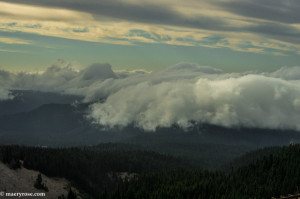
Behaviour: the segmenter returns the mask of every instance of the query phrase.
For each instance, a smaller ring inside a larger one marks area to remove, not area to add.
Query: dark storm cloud
[[[280,22],[285,23],[300,23],[300,0],[233,0],[231,1],[219,2],[218,5],[224,9],[239,15],[261,19]]]
[[[286,24],[270,22],[263,22],[261,23],[257,23],[257,24],[242,28],[244,31],[261,34],[264,34],[270,37],[275,39],[284,41],[292,43],[300,43],[300,31],[296,28],[292,26]]]

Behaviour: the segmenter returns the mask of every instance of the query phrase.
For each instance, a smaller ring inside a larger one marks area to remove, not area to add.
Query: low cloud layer
[[[203,123],[208,123],[230,127],[235,126],[240,126],[266,128],[281,128],[300,129],[299,121],[300,117],[300,90],[299,81],[288,81],[283,79],[254,74],[233,74],[229,74],[209,75],[205,75],[192,79],[174,79],[170,81],[165,81],[154,84],[148,81],[142,82],[136,85],[128,86],[109,96],[105,103],[97,103],[92,106],[92,117],[101,124],[111,126],[125,126],[132,123],[146,130],[152,131],[159,127],[168,127],[173,124],[177,124],[185,128],[190,126],[192,121]]]
[[[175,124],[187,129],[193,122],[215,124],[229,127],[236,126],[281,129],[293,129],[300,130],[300,67],[284,67],[272,73],[260,73],[256,72],[240,73],[224,73],[220,70],[214,68],[200,66],[195,64],[181,63],[163,70],[150,73],[143,71],[112,71],[110,64],[94,64],[80,71],[75,69],[72,65],[64,62],[59,61],[50,67],[44,73],[36,74],[27,74],[23,73],[15,74],[3,71],[0,72],[0,82],[3,86],[0,90],[0,100],[10,99],[9,89],[27,89],[57,92],[84,96],[84,102],[92,102],[90,118],[96,123],[110,127],[121,126],[132,124],[147,131],[153,131],[158,127],[168,127]],[[100,98],[105,101],[99,102]]]

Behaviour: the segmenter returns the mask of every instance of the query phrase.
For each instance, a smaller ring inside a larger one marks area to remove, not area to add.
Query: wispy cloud
[[[236,0],[224,0],[222,1],[214,1],[221,7],[231,12],[242,16],[271,21],[273,21],[290,24],[295,24],[300,23],[300,15],[299,11],[300,7],[300,2],[296,0],[290,0],[286,1],[278,0],[242,0],[244,1]]]
[[[31,44],[31,42],[29,41],[22,40],[15,38],[4,37],[0,37],[0,43],[11,44]]]
[[[16,0],[0,2],[1,9],[0,13],[1,17],[0,22],[2,31],[18,31],[85,41],[111,43],[126,45],[133,45],[138,42],[149,43],[162,43],[171,45],[200,46],[215,48],[229,48],[236,51],[282,55],[299,52],[300,47],[300,17],[297,11],[299,3],[293,0],[287,2],[266,0],[258,1],[217,0],[191,1],[186,2],[178,1],[147,1],[123,0],[118,1],[90,0],[83,2],[78,0],[68,1],[49,0],[41,1],[35,0],[27,1]],[[245,42],[251,43],[250,47],[245,47]],[[283,42],[285,47],[280,47]]]
[[[36,20],[57,21],[76,21],[80,20],[91,19],[93,18],[90,14],[77,11],[73,11],[68,9],[56,8],[49,8],[41,6],[32,6],[23,4],[24,2],[20,2],[21,4],[8,3],[4,2],[0,2],[1,10],[0,9],[0,14],[2,17],[19,20],[21,19],[23,20],[27,19],[28,20]]]
[[[2,52],[15,53],[27,53],[27,51],[18,50],[6,49],[1,49],[0,47],[0,51]]]

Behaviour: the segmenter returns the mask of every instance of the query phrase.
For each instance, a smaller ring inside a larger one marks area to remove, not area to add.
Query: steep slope
[[[68,189],[70,182],[65,179],[61,178],[50,178],[42,174],[42,182],[48,187],[49,191],[47,192],[43,190],[36,189],[34,186],[35,181],[39,173],[38,171],[32,170],[27,169],[22,167],[22,168],[14,170],[11,169],[6,165],[0,162],[0,190],[6,193],[45,193],[45,198],[52,199],[56,199],[60,196],[64,194],[66,197],[68,194]],[[38,198],[36,197],[25,197],[28,198]]]

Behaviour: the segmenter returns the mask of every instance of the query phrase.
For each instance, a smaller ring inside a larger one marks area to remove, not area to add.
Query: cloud
[[[3,101],[13,99],[13,97],[9,91],[5,89],[1,88],[0,89],[0,101]]]
[[[286,80],[300,80],[300,71],[299,67],[283,67],[279,69],[280,70],[275,71],[272,73],[271,74],[272,77],[279,78]]]
[[[85,95],[84,90],[95,83],[102,82],[107,79],[115,78],[115,75],[111,68],[111,64],[93,64],[80,71],[79,71],[70,63],[65,62],[62,60],[57,60],[54,64],[47,68],[47,70],[42,73],[35,73],[31,74],[25,73],[19,73],[13,76],[15,80],[11,82],[12,88],[21,89],[29,89],[45,91],[63,92],[69,94]]]
[[[127,0],[113,1],[97,0],[89,0],[84,2],[77,0],[68,0],[64,1],[52,0],[46,0],[42,1],[36,0],[25,1],[17,0],[9,1],[0,3],[3,8],[0,12],[3,16],[7,15],[11,18],[22,20],[26,18],[48,22],[43,24],[43,33],[49,35],[53,35],[67,38],[78,39],[102,42],[118,42],[121,44],[122,39],[134,39],[140,38],[139,41],[154,42],[159,42],[171,44],[176,44],[176,38],[172,35],[166,35],[163,37],[156,37],[155,34],[149,32],[145,26],[151,26],[151,29],[160,27],[182,29],[188,30],[197,35],[197,31],[202,31],[206,33],[211,37],[235,37],[231,34],[251,34],[251,38],[247,36],[243,39],[252,40],[257,40],[264,41],[271,38],[283,42],[287,42],[291,45],[300,44],[299,38],[300,30],[299,26],[300,20],[300,16],[298,11],[300,6],[298,0],[290,0],[286,1],[276,0],[247,0],[243,1],[231,0],[216,0],[190,1],[186,2],[178,1],[151,1],[145,0],[141,1]],[[111,28],[108,29],[111,35],[115,35],[116,37],[104,34],[109,26],[118,28],[112,32]],[[60,28],[68,30],[69,36],[57,32]],[[48,20],[54,25],[59,27],[49,29]],[[67,28],[65,23],[58,23],[59,21],[70,22]],[[126,26],[132,28],[124,32]],[[132,42],[126,42],[123,40],[123,44],[129,44]],[[99,35],[103,35],[102,39],[98,39]],[[33,31],[23,28],[23,31]],[[125,27],[118,25],[124,23]],[[190,43],[183,43],[182,44],[187,45]],[[7,24],[15,23],[12,21]],[[159,31],[156,35],[160,36]],[[53,21],[57,22],[55,25]]]
[[[109,64],[92,64],[87,68],[84,70],[83,70],[81,79],[84,80],[98,80],[110,78],[114,78],[116,77],[114,73],[111,68],[111,65]]]
[[[243,27],[244,31],[247,31],[260,34],[264,34],[271,38],[273,38],[277,40],[286,41],[286,42],[295,43],[299,44],[300,42],[299,35],[300,37],[300,31],[297,27],[286,24],[277,23],[273,22],[260,22],[253,25],[249,25],[248,27]]]
[[[87,27],[83,28],[73,28],[73,32],[82,33],[90,32],[89,31]]]
[[[0,49],[0,52],[13,53],[27,53],[27,51],[18,50],[4,49]]]
[[[36,6],[53,7],[57,8],[57,7],[69,10],[74,10],[78,11],[92,14],[96,18],[101,18],[98,20],[103,20],[103,17],[117,19],[125,20],[142,23],[159,24],[181,26],[196,28],[215,29],[225,29],[227,23],[223,19],[219,19],[208,16],[202,15],[198,12],[198,16],[193,17],[189,17],[185,16],[173,9],[174,5],[170,6],[166,5],[156,2],[149,2],[143,1],[139,2],[125,1],[111,1],[99,0],[101,1],[89,0],[86,4],[81,1],[68,0],[63,2],[54,0],[47,0],[43,1],[33,0],[24,2],[19,0],[9,1],[9,2],[20,3],[24,3]],[[45,16],[41,12],[39,16]],[[52,16],[56,19],[56,15]]]
[[[12,1],[8,2],[0,2],[1,9],[0,12],[0,16],[4,17],[9,16],[10,18],[19,19],[19,18],[23,19],[36,20],[62,21],[76,21],[86,19],[92,19],[92,17],[88,14],[83,13],[81,12],[77,12],[66,9],[52,8],[48,8],[40,6],[33,6],[22,4],[15,4]],[[18,25],[15,23],[11,23],[9,24],[13,26]],[[38,27],[35,26],[30,28],[38,28],[39,28],[39,24]],[[19,2],[22,3],[26,3],[24,2]]]
[[[186,73],[187,74],[208,74],[218,74],[222,73],[222,70],[214,68],[207,66],[201,66],[197,64],[189,63],[183,63],[185,62],[178,64],[169,67],[162,72],[167,73],[174,73],[181,74],[182,75]]]
[[[219,1],[218,3],[224,10],[224,8],[230,11],[240,15],[255,18],[267,20],[293,24],[296,23],[300,23],[300,15],[299,11],[300,7],[300,2],[297,0],[288,0],[284,1],[280,0],[242,0],[244,1],[236,0],[230,0],[228,1]]]
[[[295,0],[288,3],[282,3],[276,0],[275,6],[267,0],[263,0],[261,4],[257,1],[251,4],[251,1],[217,0],[190,1],[186,2],[180,1],[153,1],[145,0],[141,1],[129,0],[112,1],[100,0],[88,0],[84,2],[77,0],[68,0],[64,1],[50,0],[41,1],[37,0],[24,1],[18,0],[0,1],[0,24],[2,32],[19,32],[86,41],[125,45],[137,45],[141,43],[151,43],[186,46],[200,46],[212,48],[228,48],[237,51],[278,55],[295,55],[300,49],[300,27],[298,22],[299,16],[297,9],[298,4]],[[291,10],[291,18],[298,19],[293,23],[289,23],[285,20],[281,21],[275,17],[277,7],[283,8],[286,17]],[[259,13],[270,13],[269,19],[256,17],[255,10],[252,6],[267,11]],[[248,4],[252,5],[248,15],[238,11],[245,9]],[[241,48],[244,42],[251,42],[254,48]],[[268,43],[270,47],[275,43],[277,47],[275,49],[271,47],[266,48],[261,43]],[[287,46],[279,49],[280,44]],[[21,38],[18,42],[24,42]]]
[[[1,84],[0,91],[0,101],[7,100],[9,100],[13,98],[13,97],[10,92],[5,86],[8,81],[10,81],[10,73],[2,70],[0,70],[0,86]]]
[[[26,41],[14,38],[0,37],[0,43],[11,44],[30,44],[30,42],[28,41]]]
[[[149,131],[153,131],[158,127],[168,127],[174,124],[187,128],[194,122],[215,124],[229,127],[236,126],[240,126],[266,128],[288,128],[300,130],[300,126],[298,122],[300,118],[300,90],[299,81],[291,82],[276,78],[259,75],[250,74],[248,75],[233,77],[219,76],[207,78],[199,77],[192,81],[179,79],[167,82],[161,82],[157,84],[153,84],[148,81],[124,88],[109,96],[105,102],[92,105],[92,110],[91,117],[100,124],[107,125],[111,127],[120,125],[124,126],[132,124]]]
[[[206,123],[230,127],[248,127],[278,129],[291,129],[300,130],[299,120],[300,116],[300,67],[285,67],[270,73],[251,72],[239,73],[225,73],[220,70],[206,66],[188,63],[180,63],[162,70],[150,73],[143,71],[122,71],[114,72],[109,64],[93,64],[82,70],[76,69],[72,64],[59,60],[44,72],[32,74],[22,73],[14,74],[4,71],[0,72],[0,82],[4,89],[0,90],[1,99],[9,99],[8,89],[30,89],[80,95],[84,97],[84,102],[91,102],[89,117],[94,123],[104,126],[112,127],[132,124],[147,131],[154,131],[159,127],[169,127],[176,124],[183,128],[187,128],[196,123]]]

